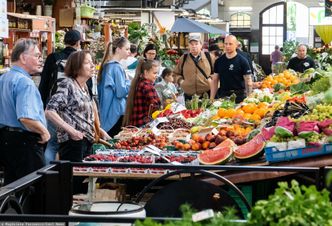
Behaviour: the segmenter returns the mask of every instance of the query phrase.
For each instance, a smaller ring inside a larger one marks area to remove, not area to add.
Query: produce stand
[[[177,103],[170,103],[164,109],[151,113],[151,121],[142,128],[131,127],[123,128],[111,143],[111,149],[86,157],[85,162],[118,164],[116,163],[127,163],[129,168],[116,169],[110,168],[80,169],[74,168],[74,175],[86,176],[91,178],[102,177],[133,180],[138,179],[155,180],[173,172],[169,170],[156,170],[152,173],[151,169],[157,164],[168,163],[185,166],[214,165],[221,164],[226,167],[213,172],[227,179],[235,184],[249,184],[294,175],[293,171],[276,172],[272,170],[270,166],[324,167],[332,164],[332,146],[330,137],[332,129],[332,106],[325,98],[324,93],[329,87],[323,89],[323,84],[329,80],[330,72],[313,69],[301,74],[287,70],[274,76],[270,75],[255,84],[255,88],[252,94],[239,104],[235,106],[234,95],[227,99],[219,99],[211,102],[207,96],[200,99],[196,96],[184,106]],[[205,178],[203,174],[200,179],[219,186],[223,183],[212,178]],[[129,169],[134,164],[146,165],[144,169]],[[249,170],[241,170],[231,171],[226,169],[233,166]],[[181,178],[177,176],[171,179],[180,180],[191,175],[182,175]],[[256,167],[262,167],[262,171],[251,171]],[[190,160],[185,158],[195,156]],[[310,174],[308,179],[313,180]],[[183,156],[177,160],[178,155]]]

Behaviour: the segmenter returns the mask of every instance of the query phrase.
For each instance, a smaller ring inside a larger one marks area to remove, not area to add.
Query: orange
[[[267,111],[265,108],[261,108],[257,109],[254,113],[254,115],[257,115],[261,117],[259,118],[263,118],[265,115]]]
[[[252,114],[250,118],[248,119],[255,121],[260,121],[261,119],[261,117],[260,116],[256,114]]]
[[[255,104],[251,103],[248,104],[242,107],[242,110],[246,113],[250,113],[250,114],[254,113],[257,108]]]
[[[267,108],[268,107],[268,103],[264,102],[260,102],[257,106],[259,108]]]
[[[213,116],[212,115],[211,120],[219,120],[220,118],[218,114],[217,114]]]
[[[236,110],[236,114],[239,115],[244,115],[245,112],[241,109],[240,108]]]
[[[220,108],[218,111],[218,116],[221,118],[225,117],[225,114],[227,110],[223,108]]]
[[[246,113],[242,116],[246,119],[249,120],[251,116],[251,114],[247,113]]]
[[[226,112],[225,118],[226,117],[231,118],[236,114],[236,110],[234,109],[228,109]]]

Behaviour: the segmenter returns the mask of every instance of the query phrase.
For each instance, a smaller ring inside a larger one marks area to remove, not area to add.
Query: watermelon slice
[[[206,165],[225,164],[231,158],[233,154],[233,150],[236,146],[236,144],[230,139],[226,139],[226,140],[219,144],[219,145],[212,149],[206,150],[201,153],[198,155],[198,159],[200,163]]]
[[[297,127],[298,136],[302,138],[307,138],[315,134],[319,134],[319,128],[316,121],[303,121],[298,123],[298,129]]]
[[[201,153],[198,155],[198,159],[201,164],[208,165],[225,164],[231,157],[233,153],[233,149],[230,147],[217,147],[219,148],[206,150]]]
[[[264,136],[260,133],[248,142],[235,148],[234,153],[234,157],[239,160],[244,160],[246,161],[254,159],[261,156],[264,152],[265,141]]]
[[[295,122],[291,121],[288,117],[279,117],[277,123],[276,122],[275,134],[281,137],[292,137],[294,134],[295,126]]]

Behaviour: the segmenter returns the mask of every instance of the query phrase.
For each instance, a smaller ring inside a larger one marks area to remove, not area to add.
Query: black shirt
[[[251,72],[253,73],[253,71],[254,71],[251,57],[249,53],[238,49],[236,50],[238,54],[244,57],[248,62]]]
[[[245,89],[245,85],[243,76],[252,73],[250,69],[248,61],[245,58],[238,54],[234,57],[230,59],[226,58],[226,54],[224,54],[216,60],[214,67],[214,72],[218,74],[220,79],[220,91],[240,90],[244,90]]]
[[[296,57],[291,58],[288,64],[287,69],[293,69],[294,71],[303,73],[306,70],[310,68],[314,68],[315,67],[315,63],[314,62],[311,58],[307,56],[307,57],[303,59],[298,59],[300,58]]]
[[[67,47],[60,52],[58,52],[49,54],[46,59],[41,75],[41,80],[39,85],[39,89],[43,103],[45,108],[49,98],[50,98],[50,93],[51,89],[56,81],[57,80],[53,78],[54,74],[53,72],[55,71],[57,67],[56,62],[61,59],[67,59],[71,53],[76,51],[76,49],[72,47]]]

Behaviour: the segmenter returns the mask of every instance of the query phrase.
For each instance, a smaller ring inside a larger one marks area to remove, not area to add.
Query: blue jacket
[[[100,118],[101,126],[105,131],[109,131],[116,123],[119,119],[125,112],[127,95],[128,95],[130,87],[130,80],[126,79],[126,75],[120,63],[116,61],[110,61],[104,65],[102,73],[102,78],[98,86],[98,92],[100,109]]]

